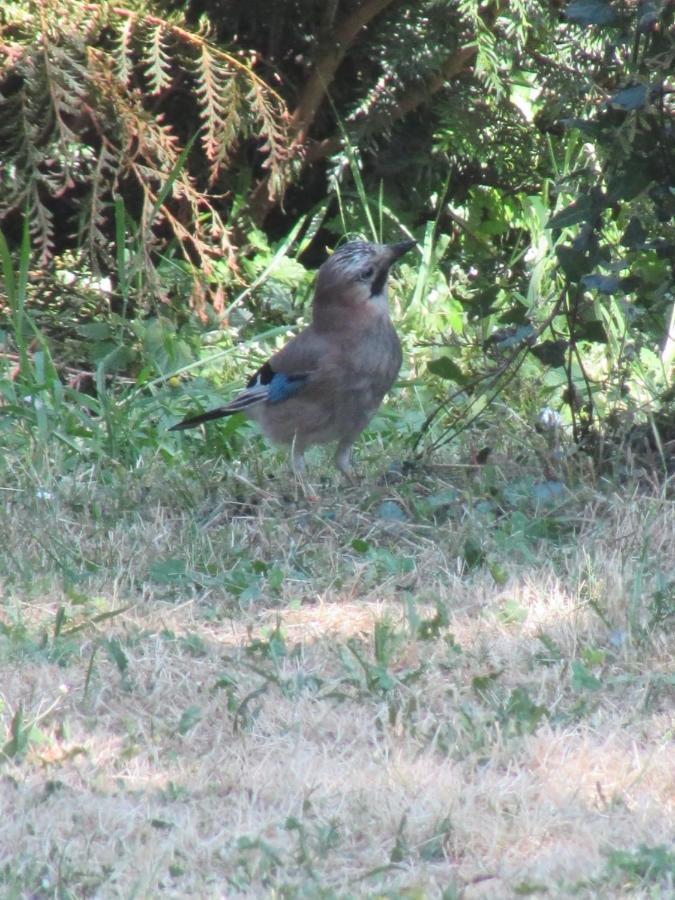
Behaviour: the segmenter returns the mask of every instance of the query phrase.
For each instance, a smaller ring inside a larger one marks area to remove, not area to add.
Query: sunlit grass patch
[[[567,527],[545,532],[502,529],[503,513],[489,513],[479,482],[440,480],[422,472],[390,484],[370,474],[359,489],[343,489],[328,479],[312,501],[293,494],[289,476],[244,473],[244,483],[223,465],[170,468],[157,465],[137,472],[77,472],[40,483],[25,473],[15,476],[11,515],[0,524],[6,557],[0,639],[3,768],[0,872],[10,896],[40,891],[103,894],[350,896],[354,895],[508,897],[516,895],[667,896],[672,887],[672,606],[675,512],[664,498],[583,491],[557,511],[522,507],[528,521],[564,515]],[[470,538],[481,551],[467,558]]]

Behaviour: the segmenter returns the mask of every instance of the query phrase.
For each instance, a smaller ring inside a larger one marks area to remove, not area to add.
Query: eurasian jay
[[[245,389],[226,405],[179,422],[170,430],[182,430],[241,411],[258,423],[264,434],[275,442],[291,445],[293,470],[301,476],[305,468],[304,452],[309,446],[337,441],[334,464],[348,479],[351,474],[350,460],[352,444],[371,420],[397,376],[402,362],[401,345],[390,319],[387,301],[387,277],[392,264],[416,244],[413,240],[387,245],[362,242],[349,242],[338,248],[319,270],[314,294],[311,324],[276,353],[250,378]]]

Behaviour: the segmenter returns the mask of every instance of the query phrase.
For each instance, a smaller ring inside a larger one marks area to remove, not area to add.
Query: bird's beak
[[[398,243],[385,245],[389,255],[388,265],[391,265],[403,255],[418,244],[415,240],[408,240]]]

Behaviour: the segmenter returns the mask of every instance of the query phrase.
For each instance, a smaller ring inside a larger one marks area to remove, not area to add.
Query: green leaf
[[[588,221],[596,215],[597,211],[597,206],[592,197],[586,196],[577,200],[552,216],[547,223],[547,228],[564,228]]]
[[[25,752],[29,743],[29,733],[30,729],[26,727],[23,715],[23,706],[20,704],[12,719],[10,727],[9,739],[2,748],[2,755],[12,758],[22,756]]]
[[[653,180],[643,161],[632,155],[626,162],[626,169],[620,169],[608,179],[607,192],[607,199],[611,203],[621,200],[632,200],[649,187]]]
[[[186,564],[184,560],[176,558],[171,558],[158,561],[151,565],[149,571],[150,580],[160,583],[170,583],[183,580],[186,576]]]
[[[667,845],[649,846],[642,844],[635,850],[614,850],[608,853],[608,865],[610,869],[618,871],[634,880],[657,882],[663,880],[671,879],[675,870],[675,855]]]
[[[114,336],[114,330],[111,324],[107,322],[90,322],[78,326],[76,330],[82,336],[95,341],[101,341],[109,339]]]
[[[576,129],[589,136],[596,139],[600,139],[603,134],[606,130],[602,123],[586,119],[570,117],[561,119],[561,123],[568,129]]]
[[[432,510],[440,509],[456,502],[461,496],[460,492],[454,488],[449,488],[429,495],[425,498],[426,502]]]
[[[478,540],[472,537],[469,537],[465,540],[463,553],[464,557],[464,561],[469,569],[475,568],[481,565],[485,560],[485,552]]]
[[[427,369],[430,373],[443,379],[453,381],[458,384],[462,385],[466,383],[466,377],[458,365],[446,356],[443,356],[428,363]]]
[[[599,690],[602,686],[601,681],[588,671],[582,662],[574,660],[571,667],[572,673],[571,679],[573,688],[576,692],[581,692],[586,690],[591,691]]]
[[[516,732],[520,734],[530,734],[535,732],[542,718],[547,714],[547,710],[544,706],[534,703],[526,689],[522,687],[516,687],[511,694],[501,717],[506,722],[511,722],[515,727]]]
[[[555,480],[546,480],[548,481],[537,482],[533,484],[531,490],[533,499],[538,506],[549,506],[553,504],[564,496],[565,489],[563,483]]]
[[[571,282],[577,282],[588,270],[591,264],[586,254],[570,245],[559,245],[556,249],[556,256],[565,275]]]
[[[351,545],[353,549],[362,554],[366,554],[372,548],[369,542],[362,539],[356,538],[352,540]]]
[[[600,343],[607,344],[608,337],[603,323],[599,320],[591,320],[577,325],[575,336],[578,340],[584,340],[595,343]]]
[[[190,705],[183,712],[180,719],[177,730],[179,734],[184,735],[192,729],[201,719],[202,715],[200,707],[195,705]]]
[[[489,570],[496,584],[503,587],[508,581],[508,572],[498,563],[493,561],[488,564]]]
[[[383,519],[391,521],[408,521],[408,516],[399,504],[392,500],[385,500],[379,504],[376,510],[376,515]]]
[[[585,664],[591,667],[603,665],[606,660],[607,656],[607,651],[598,648],[588,647],[583,650],[582,654]]]
[[[540,342],[536,345],[530,348],[531,353],[544,364],[556,368],[564,367],[565,361],[565,353],[567,346],[567,342],[560,340],[548,340]]]
[[[622,236],[621,241],[622,245],[631,249],[635,249],[641,247],[645,242],[647,238],[647,232],[641,220],[634,215],[630,220]]]
[[[513,599],[507,599],[501,606],[497,613],[498,618],[505,624],[520,624],[524,623],[528,615],[528,610]]]
[[[105,648],[109,656],[117,667],[120,674],[124,676],[126,674],[128,667],[128,658],[124,652],[118,639],[108,639],[103,642]]]
[[[529,322],[526,324],[498,330],[492,334],[488,340],[489,344],[497,346],[501,351],[522,346],[529,342],[535,333],[534,327]]]
[[[547,893],[548,889],[546,885],[540,883],[524,881],[514,887],[514,893],[518,896],[526,896],[539,895]]]
[[[493,688],[496,682],[502,674],[503,670],[499,670],[497,671],[493,671],[486,674],[473,677],[471,682],[472,690],[480,696],[484,698],[491,688]]]
[[[535,655],[538,662],[544,665],[552,665],[561,661],[563,657],[562,651],[554,639],[545,633],[541,632],[537,634],[537,638],[545,648],[545,652],[540,651]]]

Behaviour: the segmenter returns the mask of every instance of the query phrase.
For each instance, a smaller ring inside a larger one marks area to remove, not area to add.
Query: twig
[[[438,405],[436,409],[429,414],[419,430],[412,448],[412,454],[416,451],[424,435],[438,415],[449,406],[456,397],[465,392],[467,387],[475,387],[483,381],[491,381],[493,386],[497,384],[497,389],[489,399],[488,404],[496,397],[503,386],[501,379],[514,365],[514,376],[524,361],[531,344],[539,338],[552,323],[561,310],[567,295],[568,284],[562,290],[551,312],[529,339],[527,347],[519,346],[511,355],[497,370],[482,374],[468,384],[461,387]],[[463,431],[479,417],[483,409],[465,422],[460,429],[453,431],[450,437],[439,442],[435,441],[423,453],[419,453],[414,456],[415,461],[420,459],[425,453],[429,453],[443,445]],[[478,400],[474,400],[469,406],[469,410]],[[517,360],[522,353],[522,359]]]

